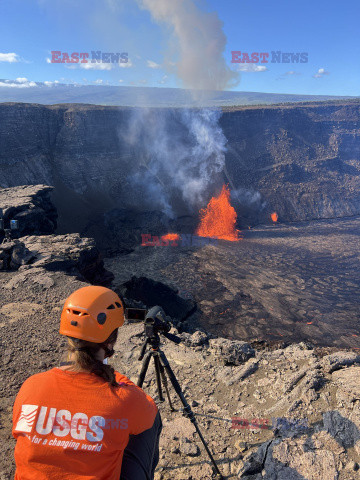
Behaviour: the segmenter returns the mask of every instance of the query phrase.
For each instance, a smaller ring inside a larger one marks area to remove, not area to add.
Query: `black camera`
[[[148,310],[140,308],[125,308],[125,319],[131,323],[142,321],[144,321],[145,327],[145,332],[146,336],[151,337],[160,333],[164,334],[169,332],[171,328],[171,324],[166,320],[166,316],[164,310],[159,306],[155,306]]]
[[[148,337],[152,337],[160,333],[163,334],[167,334],[171,329],[171,324],[167,320],[163,309],[159,306],[153,306],[147,313],[145,317],[145,335]]]
[[[182,340],[175,335],[169,333],[172,326],[170,322],[166,320],[166,316],[164,310],[159,306],[154,306],[148,310],[140,308],[126,308],[124,318],[130,323],[144,322],[144,332],[146,337],[151,343],[155,341],[154,345],[159,341],[158,338],[160,333],[168,339],[178,344]]]

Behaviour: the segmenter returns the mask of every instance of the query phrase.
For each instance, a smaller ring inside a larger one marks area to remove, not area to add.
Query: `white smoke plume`
[[[176,216],[172,205],[181,203],[194,211],[202,207],[209,198],[206,195],[217,182],[225,164],[226,139],[219,124],[221,111],[214,109],[192,109],[168,110],[146,110],[133,116],[126,138],[136,150],[141,166],[129,179],[144,195],[151,204],[160,208],[169,216]],[[226,44],[226,37],[222,30],[222,23],[215,12],[207,12],[200,9],[194,0],[138,0],[139,5],[150,12],[153,19],[160,24],[166,24],[169,29],[168,52],[175,46],[177,56],[166,63],[173,66],[184,87],[191,89],[199,105],[200,98],[206,96],[212,91],[225,89],[238,83],[238,74],[228,67],[223,56]]]
[[[177,42],[178,54],[176,61],[176,68],[177,74],[186,88],[202,90],[221,90],[232,87],[238,84],[239,74],[229,68],[223,56],[227,40],[222,28],[223,24],[216,12],[207,12],[200,9],[196,4],[195,0],[137,0],[141,7],[150,11],[153,18],[157,23],[166,23],[171,29],[172,38],[168,45],[173,45],[173,41]]]
[[[233,190],[231,190],[231,198],[235,205],[250,207],[255,208],[258,210],[263,210],[266,205],[266,201],[262,199],[261,193],[253,189],[239,188]]]
[[[128,179],[136,190],[142,192],[142,200],[155,209],[160,209],[170,217],[175,216],[170,200],[178,199],[178,206],[185,205],[196,211],[202,206],[207,199],[206,194],[209,188],[217,179],[224,166],[226,139],[218,123],[221,112],[216,110],[204,109],[196,109],[192,110],[184,109],[143,109],[134,111],[130,121],[128,130],[122,132],[122,136],[130,144],[138,163],[133,165],[133,173]]]

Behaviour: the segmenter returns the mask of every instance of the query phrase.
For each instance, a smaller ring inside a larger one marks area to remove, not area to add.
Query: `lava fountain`
[[[220,195],[216,197],[212,197],[206,208],[200,210],[200,223],[196,231],[196,235],[203,237],[212,237],[232,241],[239,241],[239,231],[235,227],[237,216],[235,209],[231,206],[230,199],[230,192],[228,186],[223,185]]]
[[[275,212],[271,214],[271,218],[274,223],[276,223],[278,220],[278,214]]]

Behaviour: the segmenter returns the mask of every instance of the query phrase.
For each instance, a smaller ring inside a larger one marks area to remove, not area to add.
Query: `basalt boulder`
[[[10,220],[18,220],[18,229],[11,232],[11,236],[16,238],[27,235],[43,235],[55,233],[57,222],[57,211],[50,198],[53,187],[44,185],[25,185],[11,188],[0,188],[0,216],[3,220],[5,229],[10,229]],[[4,236],[4,231],[0,229],[0,241]]]
[[[42,268],[48,271],[61,271],[99,285],[110,285],[113,278],[112,274],[105,270],[102,257],[93,239],[86,238],[82,238],[77,234],[62,235],[25,236],[11,242],[0,245],[0,269],[5,270],[12,270],[34,268]]]

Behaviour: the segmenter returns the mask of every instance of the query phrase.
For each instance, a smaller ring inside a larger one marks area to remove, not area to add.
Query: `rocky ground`
[[[308,348],[305,344],[294,344],[283,349],[255,351],[252,358],[244,344],[211,338],[208,346],[206,335],[197,332],[193,335],[183,334],[184,343],[177,346],[167,341],[163,342],[163,348],[196,415],[196,419],[218,462],[222,473],[227,478],[300,480],[298,479],[359,479],[360,441],[360,397],[359,392],[360,356],[350,352],[330,352]],[[171,396],[178,411],[172,413],[167,402],[161,405],[164,427],[161,443],[161,458],[156,479],[212,479],[210,463],[190,421],[181,417],[181,404],[172,389]],[[124,326],[117,346],[118,352],[114,364],[135,381],[140,367],[137,359],[141,338],[142,327],[138,325]],[[143,387],[157,399],[153,369],[148,375],[150,382]],[[239,428],[234,428],[236,418]]]
[[[355,351],[317,348],[305,343],[293,344],[283,348],[265,346],[254,350],[248,343],[217,338],[198,330],[192,334],[184,332],[180,334],[184,342],[178,345],[164,339],[163,348],[195,413],[196,418],[225,478],[266,479],[354,480],[359,477],[360,447],[360,356]],[[58,332],[60,310],[65,299],[73,290],[85,284],[73,275],[39,266],[23,265],[17,271],[0,271],[0,292],[1,296],[0,319],[2,361],[0,384],[1,405],[0,418],[0,479],[5,480],[12,478],[14,470],[12,455],[14,444],[11,435],[11,414],[13,401],[22,382],[30,375],[58,365],[65,342]],[[157,480],[200,480],[213,478],[210,463],[190,421],[182,416],[180,402],[171,387],[171,397],[177,411],[172,412],[167,402],[160,405],[164,425],[160,448],[160,460],[156,475]],[[140,367],[138,356],[142,338],[142,324],[128,324],[121,329],[113,361],[114,367],[136,381]],[[158,401],[152,366],[143,388]]]
[[[217,246],[209,245],[202,248],[194,247],[140,247],[141,237],[139,237],[138,246],[132,253],[105,260],[106,268],[115,274],[114,286],[121,284],[134,275],[138,278],[144,276],[170,285],[184,298],[194,301],[198,307],[196,317],[186,321],[191,324],[193,319],[197,324],[219,336],[250,341],[262,340],[273,341],[309,341],[317,345],[360,348],[359,324],[360,258],[359,253],[360,217],[255,227],[242,231],[243,239],[238,242],[219,241]]]
[[[4,228],[10,229],[10,220],[18,220],[18,228],[16,232],[16,236],[49,234],[54,232],[57,224],[57,211],[49,197],[54,188],[46,185],[25,185],[16,187],[0,189],[0,216],[4,221]],[[0,230],[0,239],[3,240],[4,232]]]
[[[249,480],[354,480],[360,478],[360,356],[357,340],[359,310],[356,304],[358,281],[358,218],[339,221],[258,229],[249,233],[240,243],[182,249],[139,247],[129,254],[106,260],[105,268],[93,241],[75,235],[28,235],[0,247],[0,258],[3,263],[0,272],[0,397],[0,480],[10,480],[14,473],[13,453],[14,443],[11,434],[12,404],[22,383],[30,375],[58,365],[65,345],[65,339],[58,334],[60,312],[65,299],[73,291],[91,280],[99,284],[101,278],[122,293],[132,305],[144,303],[166,305],[173,325],[172,332],[179,335],[183,341],[177,345],[163,338],[162,346],[192,408],[201,430],[225,478],[243,478]],[[209,460],[191,422],[182,416],[180,402],[171,386],[169,391],[176,410],[172,412],[168,402],[160,403],[156,389],[154,371],[151,365],[143,387],[159,404],[164,426],[160,446],[160,459],[156,474],[156,480],[204,480],[214,478]],[[143,338],[143,324],[129,323],[121,328],[112,364],[135,382],[141,366],[138,357]],[[312,325],[310,317],[316,305],[319,311],[326,311],[332,320]],[[236,340],[221,338],[233,328]],[[226,322],[217,322],[228,303]],[[342,312],[341,323],[333,321]],[[269,325],[276,334],[270,336]],[[337,315],[331,318],[331,307]],[[320,340],[326,334],[326,342]]]

